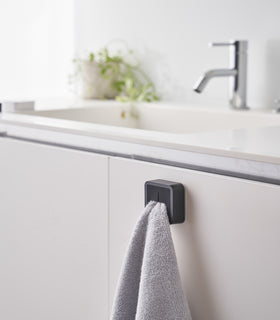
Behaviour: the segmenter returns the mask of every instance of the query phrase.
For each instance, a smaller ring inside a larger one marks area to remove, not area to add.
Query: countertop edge
[[[217,154],[215,149],[208,150],[205,148],[188,148],[187,145],[185,149],[160,145],[155,142],[147,144],[128,141],[124,141],[121,139],[102,137],[92,134],[71,130],[67,130],[60,128],[14,123],[10,121],[1,121],[0,126],[0,131],[7,131],[7,137],[48,144],[67,147],[82,150],[140,160],[188,168],[190,169],[237,177],[252,180],[276,184],[280,184],[280,158],[277,163],[272,163],[263,159],[249,159],[242,153],[243,157],[239,157],[237,152],[230,151],[226,154]],[[57,132],[61,133],[58,136]]]

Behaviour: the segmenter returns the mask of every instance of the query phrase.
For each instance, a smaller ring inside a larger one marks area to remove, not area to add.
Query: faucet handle
[[[233,45],[237,42],[233,40],[232,41],[222,42],[210,42],[209,45],[210,47],[214,47],[227,46]]]
[[[229,40],[231,41],[223,42],[215,42],[209,43],[209,46],[212,47],[230,46],[233,46],[235,51],[235,52],[242,53],[246,53],[248,48],[248,41],[246,40]]]

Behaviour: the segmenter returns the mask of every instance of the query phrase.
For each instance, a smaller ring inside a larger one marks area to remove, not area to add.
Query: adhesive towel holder
[[[173,182],[160,179],[155,180],[145,181],[145,206],[151,201],[155,201],[163,203],[166,205],[167,211],[168,216],[170,224],[174,224],[183,223],[185,220],[185,193],[184,186],[180,183]]]

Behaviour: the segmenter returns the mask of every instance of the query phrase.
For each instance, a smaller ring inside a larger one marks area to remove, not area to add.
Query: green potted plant
[[[135,58],[132,51],[128,50],[120,50],[114,54],[110,53],[108,47],[105,47],[95,53],[91,52],[84,58],[74,58],[75,72],[70,78],[71,82],[78,84],[79,92],[82,98],[91,99],[110,99],[114,98],[119,101],[126,102],[150,102],[158,99],[154,85],[140,67],[140,65]]]

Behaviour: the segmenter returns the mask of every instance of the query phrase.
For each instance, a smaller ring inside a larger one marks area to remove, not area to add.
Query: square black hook
[[[154,201],[158,202],[165,203],[170,224],[174,224],[183,223],[185,220],[185,195],[184,186],[180,183],[173,182],[159,179],[155,180],[147,181],[145,183],[145,205],[147,205],[150,201]]]

